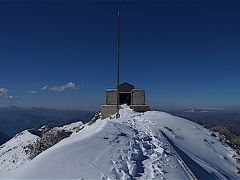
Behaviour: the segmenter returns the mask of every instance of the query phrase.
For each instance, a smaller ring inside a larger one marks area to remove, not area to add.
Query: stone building
[[[132,109],[137,112],[144,112],[150,110],[150,107],[145,104],[145,91],[141,89],[134,89],[134,86],[130,84],[125,82],[126,83],[123,83],[118,86],[119,94],[119,103],[120,105],[125,104],[129,105],[131,109]],[[117,111],[117,89],[108,89],[104,92],[106,93],[105,101],[105,105],[102,105],[101,108],[101,113],[102,119],[104,119],[116,113]]]

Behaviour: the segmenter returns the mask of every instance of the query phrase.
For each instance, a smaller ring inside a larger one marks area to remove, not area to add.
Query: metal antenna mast
[[[120,12],[118,9],[117,14],[117,111],[116,118],[120,118],[119,109],[119,87],[118,89],[119,85],[119,74],[120,76],[119,68],[120,52],[120,29],[119,31],[120,27]]]

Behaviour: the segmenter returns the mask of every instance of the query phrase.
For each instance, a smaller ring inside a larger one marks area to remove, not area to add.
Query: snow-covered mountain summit
[[[6,147],[18,142],[27,143],[30,139],[34,142],[39,141],[39,137],[27,131],[25,135],[16,142],[13,139],[3,145],[0,149],[0,178],[35,178],[42,179],[46,178],[50,179],[54,178],[89,179],[192,179],[196,178],[201,179],[239,179],[238,171],[239,165],[235,159],[240,157],[227,145],[219,140],[218,136],[212,132],[193,122],[161,112],[153,111],[142,113],[133,112],[128,106],[122,106],[120,119],[110,118],[103,120],[98,119],[96,122],[84,125],[74,124],[67,126],[61,128],[68,132],[72,132],[70,136],[55,144],[41,153],[31,160],[27,158],[24,163],[4,171],[6,164],[9,166],[13,163],[7,163],[2,161],[2,157],[8,157],[12,155],[13,150],[6,149]],[[6,151],[11,154],[6,156]]]

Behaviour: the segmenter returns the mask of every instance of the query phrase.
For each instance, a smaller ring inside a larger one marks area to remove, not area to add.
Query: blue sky
[[[147,103],[154,107],[165,107],[169,106],[192,107],[240,106],[240,85],[239,81],[240,73],[239,69],[240,65],[240,3],[236,2],[163,2],[134,2],[116,3],[109,1],[101,2],[47,2],[4,2],[0,1],[0,78],[0,106],[10,106],[8,105],[88,109],[94,110],[99,108],[100,104],[104,103],[104,89],[115,87],[116,57],[116,10],[121,7],[121,82],[127,81],[136,87],[145,89],[147,94]],[[41,90],[44,86],[48,86],[45,90]]]

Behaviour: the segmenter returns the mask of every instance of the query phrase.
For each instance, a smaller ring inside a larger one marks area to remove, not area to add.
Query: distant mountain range
[[[51,126],[60,126],[74,122],[81,121],[84,123],[90,121],[93,116],[94,116],[95,112],[91,111],[85,111],[69,109],[64,109],[60,110],[58,109],[38,108],[34,107],[28,108],[12,106],[8,107],[0,107],[0,131],[7,135],[7,136],[11,137],[20,132],[23,130],[30,128],[38,128],[44,125]]]
[[[231,107],[223,108],[206,108],[208,107],[204,108],[179,108],[164,107],[160,108],[154,108],[155,110],[167,112],[195,112],[203,113],[208,112],[223,112],[227,113],[225,112],[232,113],[240,113],[240,108],[229,108]]]

